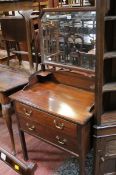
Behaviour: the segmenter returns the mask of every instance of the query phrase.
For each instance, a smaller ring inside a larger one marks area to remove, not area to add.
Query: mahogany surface
[[[17,99],[22,102],[23,100],[23,103],[28,104],[32,106],[40,109],[50,113],[52,114],[59,115],[63,117],[67,116],[66,117],[67,119],[72,120],[81,124],[83,124],[87,122],[87,121],[92,115],[90,112],[91,107],[93,104],[94,99],[94,95],[92,92],[88,92],[83,90],[68,86],[62,84],[58,84],[53,82],[47,82],[43,83],[40,83],[33,85],[30,89],[25,91],[21,91],[18,93],[14,95],[12,95],[12,98]]]

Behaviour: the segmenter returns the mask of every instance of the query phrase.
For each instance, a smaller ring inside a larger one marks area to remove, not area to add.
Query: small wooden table
[[[11,108],[11,102],[9,98],[9,94],[10,95],[19,90],[26,84],[27,84],[28,80],[28,75],[24,74],[20,72],[15,69],[12,69],[7,66],[3,65],[0,64],[0,101],[2,108],[2,113],[6,123],[10,136],[13,152],[14,154],[15,152],[15,145],[13,135],[12,124],[10,112]]]

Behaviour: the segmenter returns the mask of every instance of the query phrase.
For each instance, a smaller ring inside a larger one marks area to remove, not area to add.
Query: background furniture
[[[5,1],[0,1],[0,11],[10,11],[21,10],[25,10],[32,9],[33,1],[30,0],[26,1],[18,1],[12,0],[14,1],[8,1],[10,2],[3,0]]]
[[[11,113],[11,102],[9,98],[9,94],[10,95],[19,90],[23,88],[23,87],[28,81],[28,75],[24,75],[24,73],[22,73],[16,70],[17,69],[12,69],[7,66],[1,65],[0,66],[0,103],[2,106],[2,113],[6,123],[10,137],[11,141],[12,147],[13,152],[15,153],[15,146],[14,141],[12,128]]]
[[[18,58],[19,59],[19,63],[21,64],[22,58],[27,56],[29,60],[30,68],[30,72],[33,68],[33,63],[36,62],[36,70],[39,62],[40,64],[40,51],[36,46],[35,40],[40,39],[35,37],[39,36],[35,33],[34,29],[34,25],[32,20],[34,20],[35,16],[31,16],[32,12],[32,10],[27,10],[29,11],[21,12],[23,13],[19,16],[8,16],[2,17],[0,18],[2,34],[4,40],[6,45],[6,49],[8,54],[7,64],[9,65],[10,53],[11,53],[15,54]],[[26,48],[24,48],[24,44],[25,44]],[[37,15],[36,18],[38,17]],[[37,30],[36,31],[37,33]]]
[[[34,171],[36,170],[36,165],[33,163],[24,163],[19,160],[11,154],[2,148],[0,148],[0,160],[7,164],[9,166],[15,171],[19,174],[28,175],[34,175]]]
[[[96,80],[96,95],[95,106],[96,104],[95,115],[94,135],[95,141],[95,169],[94,174],[96,175],[101,174],[99,175],[110,174],[116,174],[116,37],[115,33],[116,29],[116,1],[114,0],[96,0],[97,10],[97,46],[96,50],[97,54]]]

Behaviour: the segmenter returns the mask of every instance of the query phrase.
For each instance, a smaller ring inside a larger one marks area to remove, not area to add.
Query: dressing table
[[[14,105],[16,114],[20,138],[24,159],[28,160],[28,155],[27,151],[25,138],[24,134],[25,132],[46,142],[72,154],[79,158],[80,166],[80,174],[83,175],[85,174],[85,159],[87,154],[90,150],[92,145],[91,141],[92,131],[92,124],[94,112],[94,92],[95,76],[94,72],[95,68],[95,57],[91,60],[88,53],[91,50],[84,51],[83,44],[80,48],[83,50],[79,50],[77,43],[74,43],[66,38],[73,38],[81,25],[81,18],[87,18],[87,15],[91,21],[95,20],[95,13],[94,8],[83,8],[74,8],[76,9],[69,8],[65,9],[65,13],[60,10],[62,9],[48,9],[44,10],[41,20],[41,51],[42,59],[41,70],[32,75],[31,76],[27,85],[20,91],[10,96],[10,98],[14,101]],[[91,25],[88,31],[88,35],[90,35],[93,25]],[[82,38],[83,36],[84,27],[79,34]],[[90,61],[92,61],[92,66],[88,66]],[[69,24],[68,30],[66,31],[67,24]],[[77,57],[72,56],[73,52]],[[91,49],[95,49],[94,48],[91,44]],[[83,52],[84,56],[80,54]]]

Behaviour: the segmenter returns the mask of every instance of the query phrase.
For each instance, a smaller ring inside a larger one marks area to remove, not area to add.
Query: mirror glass
[[[42,58],[44,61],[44,63],[51,64],[59,65],[63,65],[71,67],[75,67],[93,70],[95,70],[95,64],[96,56],[95,52],[96,48],[96,12],[92,11],[88,11],[86,12],[47,12],[42,16],[41,25],[41,38],[42,36],[41,44]]]

